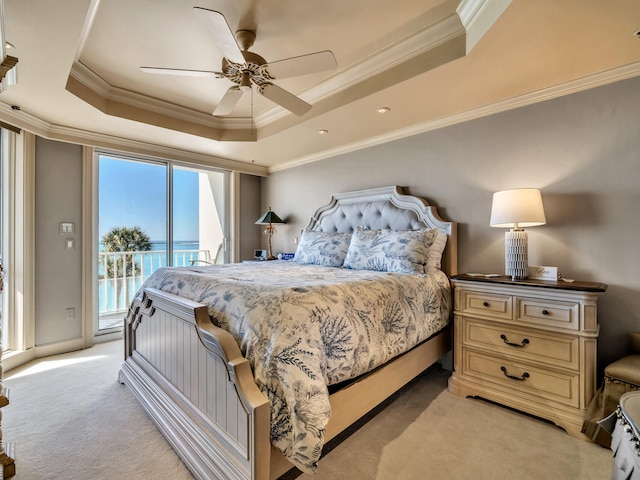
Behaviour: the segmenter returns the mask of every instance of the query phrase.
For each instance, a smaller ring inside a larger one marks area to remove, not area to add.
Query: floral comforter
[[[213,323],[233,334],[243,354],[251,363],[256,383],[271,401],[271,442],[293,463],[305,472],[314,472],[321,453],[325,428],[331,414],[328,386],[359,376],[410,349],[447,325],[451,307],[451,291],[447,276],[439,270],[430,268],[426,275],[412,275],[308,265],[287,261],[266,262],[182,268],[162,268],[149,277],[142,288],[151,287],[178,295],[207,305]]]

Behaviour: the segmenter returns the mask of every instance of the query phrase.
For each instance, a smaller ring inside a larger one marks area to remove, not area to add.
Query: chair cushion
[[[632,352],[635,354],[640,354],[640,332],[631,332],[630,334],[631,346]]]
[[[625,357],[608,365],[605,369],[605,376],[627,383],[640,386],[640,354],[633,354]]]

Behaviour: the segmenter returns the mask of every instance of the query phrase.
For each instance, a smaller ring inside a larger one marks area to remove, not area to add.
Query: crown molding
[[[48,138],[56,140],[97,147],[105,149],[139,154],[152,157],[163,158],[212,167],[260,176],[267,176],[268,172],[266,167],[246,162],[234,160],[212,155],[208,155],[195,152],[117,137],[61,126],[51,126]]]
[[[271,168],[225,158],[205,155],[174,148],[155,145],[73,128],[53,125],[24,111],[14,111],[9,104],[0,101],[0,120],[45,138],[82,144],[179,160],[217,167],[260,176],[266,176],[270,173],[288,169],[415,135],[537,103],[635,77],[640,76],[640,61],[631,64],[498,102],[456,114],[444,117],[367,139],[299,158]]]
[[[449,14],[434,24],[426,26],[395,43],[384,48],[362,61],[339,72],[299,95],[302,99],[312,104],[321,101],[388,70],[392,69],[449,41],[466,33],[456,11],[452,10]],[[252,118],[240,117],[217,117],[141,94],[116,87],[110,84],[76,58],[68,75],[101,99],[92,104],[106,113],[108,102],[116,102],[138,109],[185,122],[198,124],[220,130],[246,130],[251,129]],[[255,128],[259,129],[290,115],[289,111],[279,106],[275,106],[253,118]],[[83,99],[82,94],[74,88],[73,82],[67,82],[67,90]],[[480,0],[483,4],[495,0]],[[474,0],[469,3],[479,2]]]
[[[367,139],[299,158],[271,168],[225,158],[205,155],[174,148],[155,145],[73,128],[53,125],[24,111],[14,111],[9,104],[0,101],[0,120],[45,138],[112,149],[192,162],[255,175],[266,176],[270,173],[280,171],[378,145],[452,125],[484,117],[547,100],[575,93],[635,77],[640,76],[640,61],[628,65],[585,77],[534,92],[437,119]]]
[[[381,49],[360,62],[334,74],[326,80],[298,95],[307,102],[314,104],[335,96],[355,85],[366,81],[382,73],[387,72],[456,38],[466,36],[467,53],[511,2],[511,0],[465,0],[444,14],[437,22],[425,26],[400,40]],[[91,92],[89,96],[75,86],[73,82],[67,82],[67,90],[92,103],[97,108],[108,114],[110,103],[126,105],[130,116],[144,118],[144,112],[150,112],[166,119],[171,118],[183,123],[183,130],[196,134],[194,124],[221,131],[229,131],[235,140],[255,141],[257,137],[252,135],[243,135],[242,132],[260,130],[292,114],[278,105],[252,118],[234,117],[217,117],[111,85],[76,58],[69,76]],[[220,133],[215,139],[224,140],[224,133]]]
[[[3,121],[21,129],[28,131],[42,137],[46,137],[51,126],[50,123],[40,118],[22,110],[14,110],[11,105],[6,103],[0,99],[0,118]]]
[[[467,34],[466,45],[467,54],[470,51],[491,27],[495,21],[499,18],[507,7],[511,4],[512,0],[462,0],[456,10]]]
[[[198,124],[215,129],[250,129],[252,119],[232,117],[224,118],[218,117],[141,94],[110,85],[110,84],[80,61],[76,61],[72,66],[69,76],[101,98],[105,104],[109,102],[121,103],[135,108],[165,116],[171,117],[181,121]],[[75,94],[69,82],[66,87],[68,91]]]
[[[550,87],[459,113],[421,123],[356,142],[320,152],[269,168],[269,173],[280,171],[375,146],[449,126],[489,116],[503,112],[602,86],[635,77],[640,76],[640,61],[631,64]]]
[[[433,25],[427,26],[411,35],[383,49],[363,60],[331,76],[326,80],[299,95],[303,99],[312,105],[373,77],[383,72],[390,70],[455,38],[465,34],[465,31],[456,13],[452,13]],[[286,116],[288,112],[281,107],[276,106],[256,116],[255,121],[257,127],[261,128]]]
[[[0,101],[0,120],[46,139],[96,147],[117,151],[140,154],[152,157],[165,158],[175,160],[260,176],[268,176],[267,167],[212,155],[207,155],[180,149],[153,144],[76,128],[52,124],[23,111],[14,111],[9,104]]]

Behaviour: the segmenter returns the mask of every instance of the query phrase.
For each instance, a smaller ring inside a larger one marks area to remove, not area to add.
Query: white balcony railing
[[[157,269],[167,266],[166,251],[156,250],[152,251],[120,252],[99,252],[98,275],[99,330],[121,326],[124,316],[133,297],[146,279]],[[211,254],[209,250],[173,250],[173,266],[189,266],[192,261],[197,260],[211,261]]]

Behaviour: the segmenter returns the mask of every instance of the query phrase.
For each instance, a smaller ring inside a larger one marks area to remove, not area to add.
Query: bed
[[[196,478],[276,479],[295,466],[304,471],[314,471],[324,443],[335,437],[451,350],[451,294],[448,276],[457,273],[456,223],[444,221],[424,199],[404,193],[399,186],[336,194],[312,216],[301,237],[295,260],[197,267],[161,269],[149,278],[130,306],[125,323],[125,360],[119,375]],[[375,329],[388,336],[377,340]],[[361,330],[345,330],[345,324]]]

